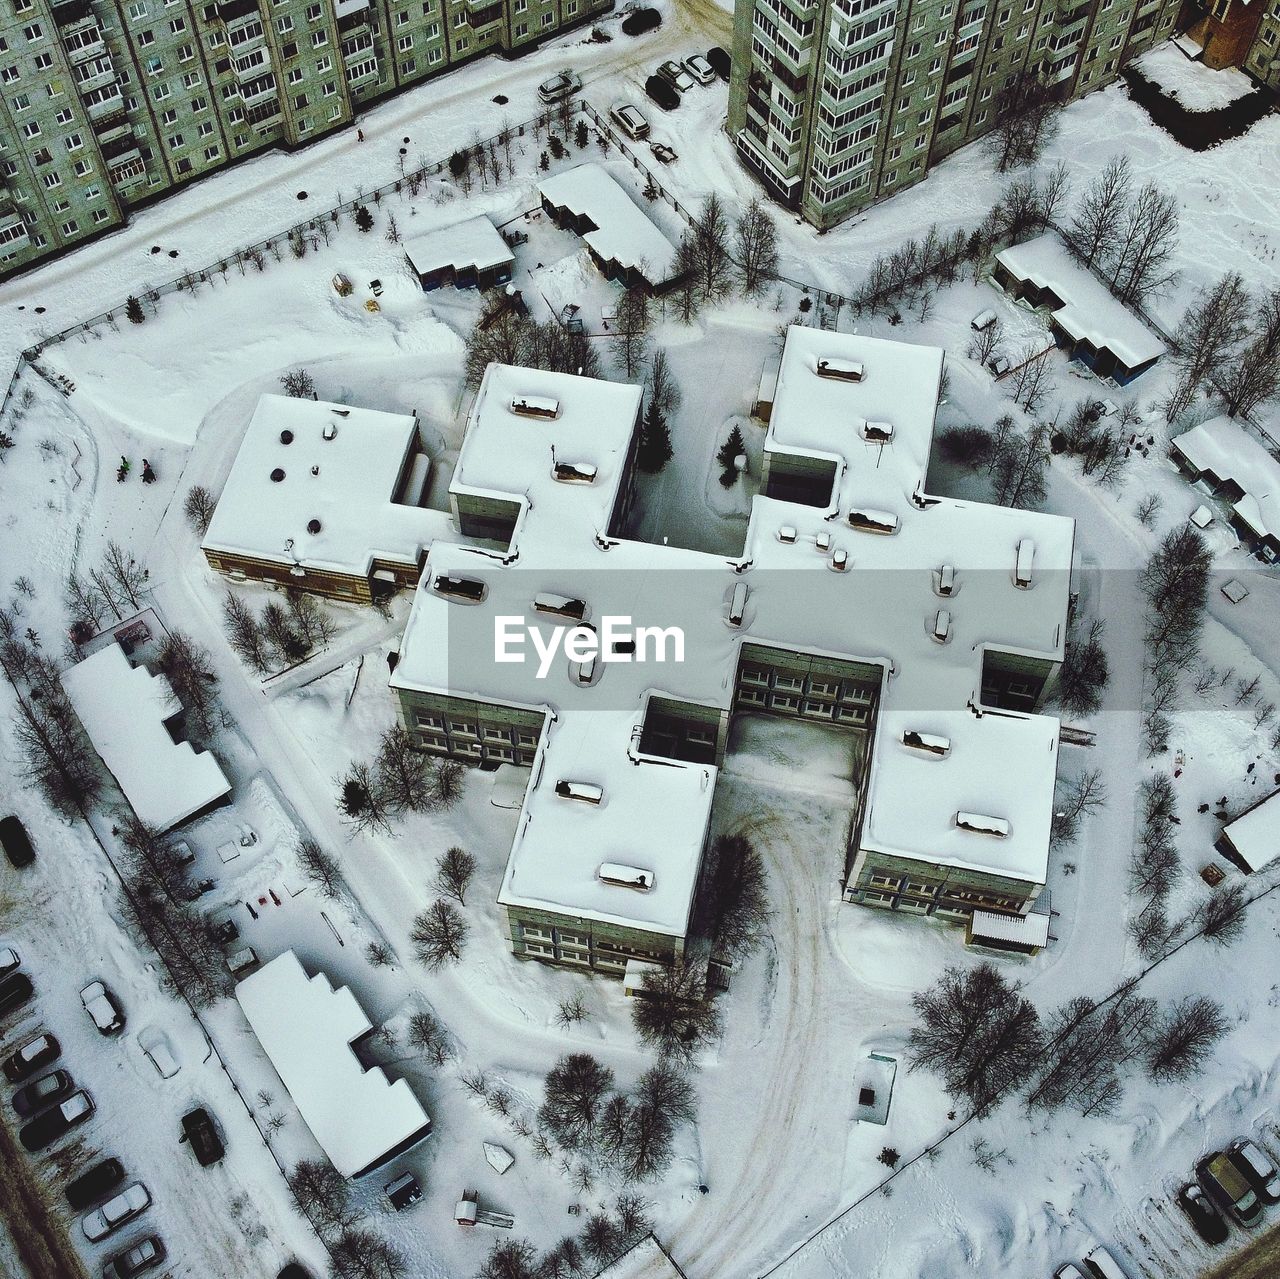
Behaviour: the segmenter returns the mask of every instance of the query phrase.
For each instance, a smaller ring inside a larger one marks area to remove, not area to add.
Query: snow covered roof
[[[1226,416],[1221,416],[1200,424],[1174,439],[1171,444],[1199,471],[1210,471],[1221,480],[1231,480],[1244,491],[1243,496],[1232,505],[1234,513],[1260,536],[1280,537],[1280,462],[1238,422]]]
[[[513,261],[512,251],[488,217],[479,215],[406,239],[403,246],[409,262],[421,276],[448,267],[463,269],[471,267],[481,270]]]
[[[568,208],[576,217],[586,216],[598,228],[583,235],[586,242],[601,259],[617,261],[621,266],[637,269],[653,284],[663,283],[675,274],[676,246],[632,200],[626,191],[601,164],[587,162],[538,182],[539,194],[554,206]]]
[[[1031,240],[1005,249],[997,255],[997,260],[1019,280],[1030,280],[1039,288],[1049,287],[1065,304],[1052,314],[1057,323],[1075,340],[1085,339],[1096,349],[1108,348],[1126,368],[1133,369],[1165,354],[1165,345],[1086,268],[1076,261],[1055,233],[1048,232]]]
[[[407,1142],[428,1134],[430,1119],[404,1079],[389,1082],[381,1068],[364,1069],[350,1045],[373,1029],[370,1022],[349,988],[332,986],[323,972],[308,977],[295,953],[290,949],[238,983],[235,994],[248,1021],[315,1138],[339,1172],[347,1178],[368,1170]]]
[[[678,1269],[653,1235],[649,1235],[599,1273],[594,1279],[684,1279],[682,1272]]]
[[[972,914],[971,935],[980,944],[982,939],[1007,942],[1028,947],[1043,947],[1048,941],[1050,917],[1047,913],[1034,912],[1025,916],[1010,916],[976,909]]]
[[[164,674],[153,674],[144,666],[133,667],[120,644],[111,643],[61,674],[62,684],[91,741],[140,820],[164,832],[227,795],[232,787],[213,755],[195,750],[189,742],[173,740],[165,723],[181,712],[181,705]]]
[[[1280,790],[1253,806],[1223,828],[1223,834],[1250,870],[1256,872],[1280,857]]]
[[[375,559],[416,566],[423,548],[450,528],[446,514],[417,505],[425,491],[430,465],[418,451],[418,425],[415,417],[306,399],[264,394],[258,401],[202,544],[204,549],[350,575],[367,576]]]

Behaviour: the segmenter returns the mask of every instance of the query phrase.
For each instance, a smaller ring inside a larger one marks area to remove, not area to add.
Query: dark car
[[[657,9],[650,7],[642,7],[628,14],[623,20],[621,25],[623,33],[632,36],[637,36],[658,28],[661,24],[661,14]]]
[[[645,82],[645,93],[656,105],[665,110],[674,110],[680,106],[680,93],[669,81],[658,75],[650,75]]]
[[[731,68],[731,56],[723,47],[715,46],[706,51],[706,59],[719,76],[725,81],[730,80]]]
[[[29,1151],[41,1150],[60,1138],[74,1127],[88,1119],[94,1113],[94,1105],[90,1096],[83,1090],[29,1121],[21,1130],[19,1135],[22,1145]]]
[[[312,1277],[305,1267],[295,1261],[285,1265],[278,1274],[277,1279],[312,1279]]]
[[[58,1070],[40,1077],[17,1091],[11,1101],[18,1116],[25,1118],[46,1106],[62,1100],[74,1092],[74,1083],[69,1073],[63,1070]]]
[[[30,999],[34,992],[30,979],[24,973],[16,972],[0,980],[0,1013],[8,1013],[20,1007]]]
[[[217,1131],[212,1118],[206,1108],[200,1107],[184,1115],[182,1119],[183,1136],[180,1141],[189,1142],[199,1164],[203,1167],[211,1166],[221,1160],[225,1152],[225,1147]]]
[[[1206,1243],[1217,1246],[1228,1238],[1228,1228],[1222,1213],[1199,1185],[1193,1183],[1184,1186],[1177,1196],[1178,1205],[1189,1219],[1196,1232]]]
[[[28,1078],[41,1068],[55,1061],[60,1055],[60,1044],[54,1036],[47,1034],[41,1034],[27,1041],[1,1063],[0,1068],[8,1081],[12,1083],[18,1083]]]
[[[141,1240],[109,1259],[104,1268],[104,1279],[129,1279],[159,1266],[166,1260],[167,1251],[160,1236],[152,1235]]]
[[[25,828],[20,820],[15,816],[9,815],[0,820],[0,842],[9,861],[16,869],[30,865],[35,860],[35,853]]]
[[[124,1166],[113,1156],[93,1165],[68,1184],[64,1192],[68,1203],[76,1210],[84,1210],[101,1199],[123,1182],[125,1174]]]

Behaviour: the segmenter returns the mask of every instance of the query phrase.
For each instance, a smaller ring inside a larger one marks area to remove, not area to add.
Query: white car
[[[0,948],[0,976],[4,976],[18,969],[20,965],[20,956],[13,947],[7,947]]]
[[[582,86],[581,78],[573,71],[565,70],[540,84],[537,91],[540,99],[545,103],[551,103],[571,95],[579,91]]]
[[[633,140],[642,139],[648,135],[650,130],[649,123],[637,107],[629,103],[621,103],[610,108],[610,116],[614,123]]]
[[[683,59],[683,65],[693,79],[700,85],[708,85],[717,79],[717,75],[714,69],[706,58],[699,54],[695,54]]]
[[[1269,1204],[1280,1202],[1280,1175],[1274,1163],[1254,1141],[1245,1139],[1235,1142],[1228,1149],[1229,1156],[1264,1201]]]
[[[97,1242],[105,1238],[146,1210],[151,1204],[151,1194],[141,1182],[134,1182],[98,1208],[86,1214],[81,1221],[84,1236],[91,1242]]]
[[[1095,1279],[1130,1279],[1114,1256],[1105,1246],[1097,1245],[1084,1255],[1083,1262],[1086,1272]]]
[[[162,1078],[167,1079],[177,1074],[180,1068],[180,1064],[166,1035],[157,1028],[153,1027],[138,1033],[138,1044]]]
[[[693,88],[694,82],[692,78],[680,63],[672,60],[663,62],[657,69],[656,74],[682,93],[686,92]]]
[[[122,1030],[125,1024],[125,1018],[114,998],[101,981],[94,981],[80,991],[83,1005],[93,1020],[98,1030],[105,1035],[113,1035]]]

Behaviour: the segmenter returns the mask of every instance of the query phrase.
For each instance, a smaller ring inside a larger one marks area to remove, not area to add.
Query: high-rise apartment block
[[[350,123],[364,106],[487,52],[515,55],[556,33],[608,10],[613,0],[224,0],[220,3],[180,0],[0,0],[0,278],[126,221],[129,210],[228,164],[272,147],[297,148]]]
[[[733,63],[728,126],[740,157],[774,196],[823,229],[923,178],[931,165],[993,128],[999,95],[1021,72],[1042,74],[1064,100],[1077,97],[1112,80],[1130,59],[1173,33],[1181,0],[737,0],[734,19]]]

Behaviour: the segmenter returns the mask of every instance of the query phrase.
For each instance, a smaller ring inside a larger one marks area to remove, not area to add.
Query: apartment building
[[[610,9],[610,0],[151,0],[0,0],[0,279],[127,221],[129,210],[226,165],[273,147],[297,148],[351,123],[364,106],[488,52],[515,55],[561,30]]]
[[[1034,71],[1047,77],[1064,100],[1077,97],[1112,80],[1127,61],[1173,32],[1181,0],[739,0],[735,12],[728,127],[740,158],[774,196],[820,228],[829,227],[861,209],[920,180],[934,163],[993,128],[998,95],[1021,73]]]

